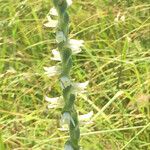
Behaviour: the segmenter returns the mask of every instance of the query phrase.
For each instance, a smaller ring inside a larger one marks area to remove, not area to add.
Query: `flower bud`
[[[70,144],[66,144],[64,150],[74,150],[72,146]]]
[[[70,77],[64,76],[60,78],[61,84],[61,85],[63,89],[71,85],[71,80],[68,78]]]
[[[61,119],[61,123],[62,125],[65,124],[70,125],[70,123],[71,121],[74,126],[75,126],[74,120],[73,119],[70,114],[71,113],[66,112],[64,113],[63,114]]]
[[[57,33],[56,31],[56,42],[58,43],[62,43],[60,42],[66,41],[66,38],[63,32],[62,31],[58,31]]]

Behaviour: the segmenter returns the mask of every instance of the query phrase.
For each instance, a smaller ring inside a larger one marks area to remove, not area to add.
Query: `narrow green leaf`
[[[1,134],[0,135],[0,150],[5,150],[4,142],[3,142]]]

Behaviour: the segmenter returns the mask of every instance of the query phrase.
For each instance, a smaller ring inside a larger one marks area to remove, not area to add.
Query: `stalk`
[[[63,98],[65,103],[64,102],[64,106],[62,110],[62,115],[61,122],[63,123],[67,123],[69,127],[69,131],[70,137],[65,144],[65,150],[78,150],[81,148],[79,147],[80,133],[79,124],[77,112],[74,105],[76,95],[75,94],[73,91],[74,88],[71,80],[70,73],[72,66],[72,50],[68,47],[69,37],[68,39],[69,27],[69,16],[67,10],[68,7],[67,2],[66,0],[53,0],[53,2],[54,6],[58,13],[58,23],[56,33],[56,38],[58,49],[60,53],[62,66],[61,69],[61,73],[59,78],[61,85]]]

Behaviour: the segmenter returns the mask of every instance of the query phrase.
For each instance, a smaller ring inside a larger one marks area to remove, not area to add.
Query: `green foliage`
[[[70,18],[70,34],[71,38],[85,39],[85,46],[82,52],[77,56],[73,56],[73,65],[71,75],[76,81],[90,80],[87,96],[81,95],[76,102],[77,109],[79,114],[84,114],[94,109],[94,115],[100,114],[93,120],[94,124],[81,126],[81,146],[86,150],[120,150],[125,146],[124,150],[149,150],[150,142],[149,128],[150,114],[149,98],[150,90],[150,57],[149,16],[150,6],[148,0],[135,0],[130,1],[120,0],[116,1],[102,0],[76,0],[69,10]],[[55,47],[55,36],[53,30],[47,29],[43,27],[43,23],[46,22],[46,15],[52,6],[49,0],[31,0],[27,1],[15,0],[0,0],[0,128],[3,132],[3,139],[8,150],[16,149],[51,150],[62,150],[64,143],[68,138],[66,133],[58,130],[59,127],[60,109],[55,109],[47,112],[47,105],[44,99],[44,95],[56,96],[61,92],[57,77],[53,77],[51,80],[44,75],[43,66],[48,65],[55,65],[50,59],[51,50]],[[113,22],[119,11],[121,16],[125,15],[125,21]],[[121,90],[125,93],[112,99],[116,93]]]
[[[3,142],[1,134],[0,135],[0,150],[5,150],[4,142]]]

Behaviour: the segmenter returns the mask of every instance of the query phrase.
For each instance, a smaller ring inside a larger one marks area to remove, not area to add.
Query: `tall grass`
[[[121,1],[117,0],[113,1],[101,0],[96,0],[92,1],[88,0],[81,1],[77,0],[69,11],[71,18],[71,37],[82,39],[86,41],[84,50],[77,56],[73,56],[73,69],[70,75],[77,81],[83,81],[90,80],[87,95],[81,94],[76,103],[79,114],[84,114],[94,109],[93,124],[86,125],[81,128],[81,146],[86,150],[149,150],[150,144],[150,107],[149,103],[150,95],[150,49],[149,38],[150,16],[149,18],[150,5],[148,0]],[[57,130],[60,127],[59,122],[60,110],[56,109],[49,111],[46,103],[44,99],[44,95],[55,96],[61,92],[57,78],[56,76],[51,80],[44,75],[43,66],[48,64],[55,65],[50,59],[51,51],[55,43],[55,35],[53,30],[46,29],[43,25],[46,20],[46,15],[52,5],[49,0],[25,1],[15,0],[0,0],[0,128],[2,135],[3,142],[7,150],[61,150],[65,141],[68,137],[68,133]]]

